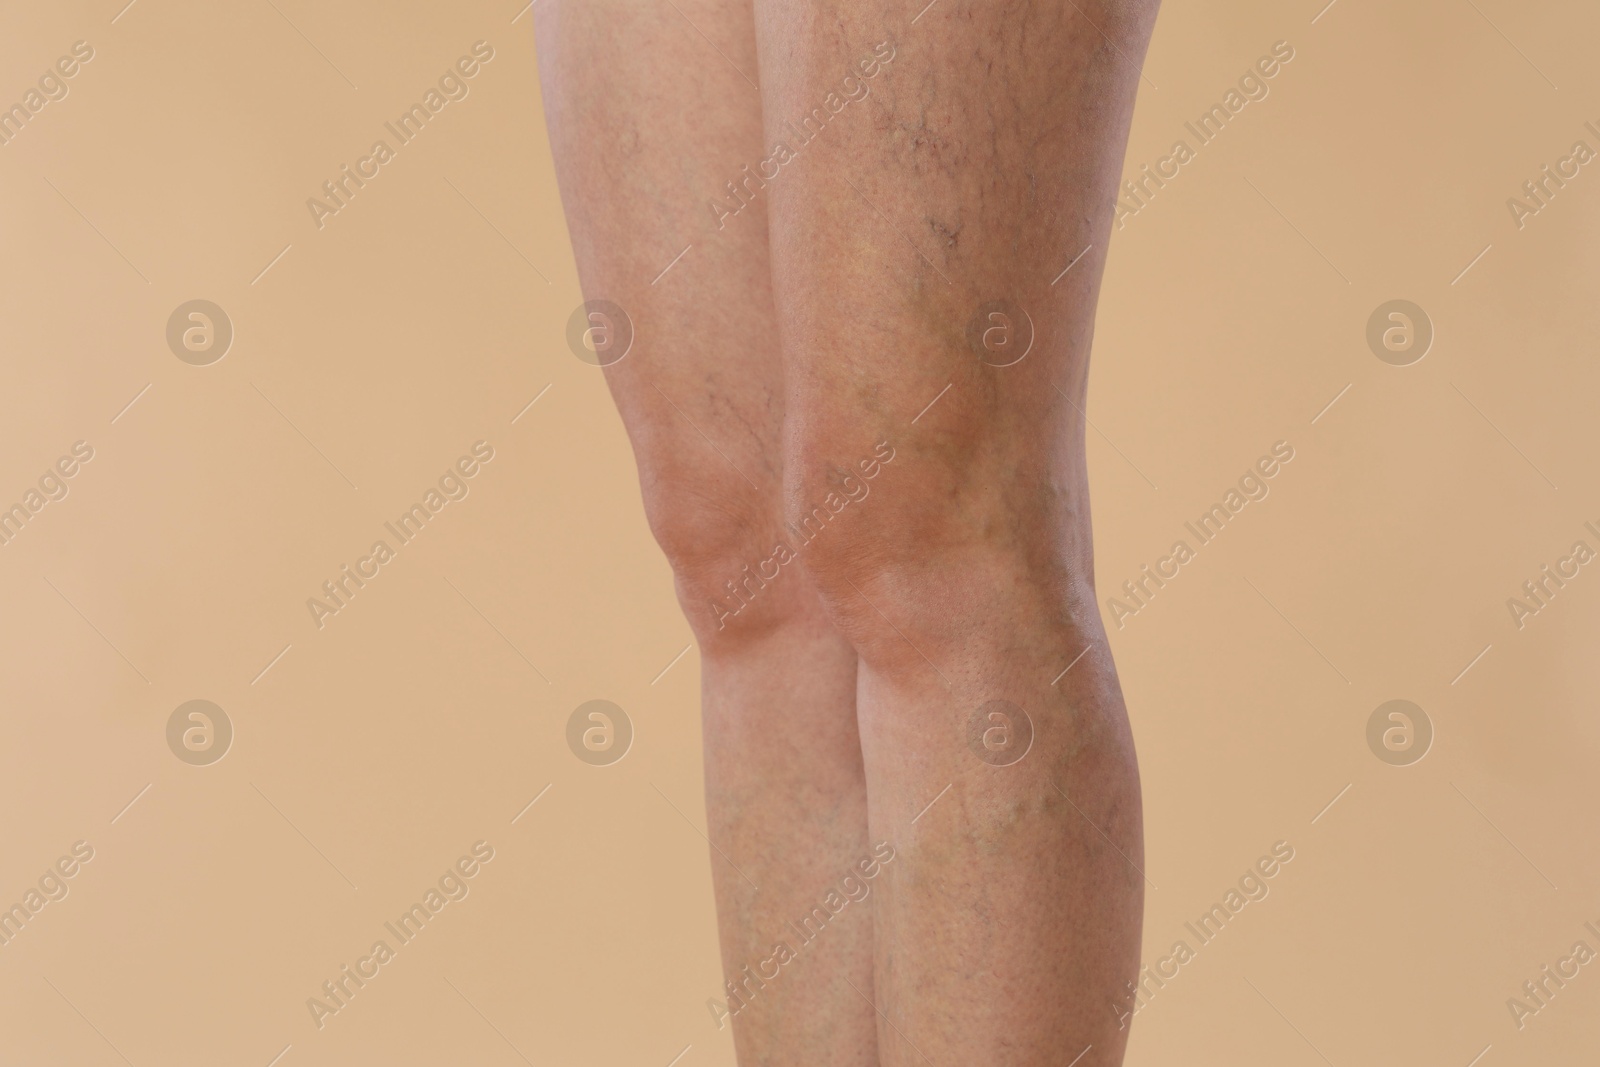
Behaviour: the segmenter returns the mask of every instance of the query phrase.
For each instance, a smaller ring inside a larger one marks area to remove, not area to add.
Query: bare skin
[[[1127,1035],[1116,1012],[1137,969],[1143,882],[1138,774],[1125,709],[1095,605],[1082,412],[1094,311],[1138,71],[1155,13],[1155,0],[1015,3],[940,1],[920,12],[881,0],[754,0],[698,3],[546,3],[539,10],[540,58],[553,141],[585,294],[626,306],[639,326],[635,352],[606,372],[636,447],[648,510],[704,653],[707,792],[725,969],[734,980],[880,840],[896,850],[863,906],[853,905],[732,1020],[741,1063],[776,1064],[1120,1064]],[[721,585],[748,565],[773,579],[745,585],[747,604]],[[652,287],[654,275],[691,240],[688,256]],[[793,557],[764,567],[779,544]]]
[[[786,366],[786,505],[792,516],[813,508],[874,441],[891,440],[903,465],[810,550],[806,561],[833,619],[862,657],[858,701],[873,836],[895,840],[899,867],[876,901],[876,994],[881,1008],[880,1063],[1062,1064],[1089,1047],[1079,1066],[1120,1063],[1125,1037],[1112,1006],[1137,967],[1143,881],[1138,781],[1130,732],[1094,600],[1082,409],[1095,301],[1138,74],[1154,4],[941,3],[912,27],[898,2],[761,0],[756,9],[769,140],[781,137],[781,121],[817,107],[852,65],[887,40],[895,55],[857,114],[841,113],[770,188],[771,248]],[[1021,707],[1035,732],[1027,754],[1011,766],[991,766],[968,743],[996,724],[981,708],[998,699]],[[1031,320],[1034,344],[1020,363],[968,343],[969,325],[986,302],[1007,301],[1014,330]],[[1054,685],[1051,681],[1087,647],[1090,652]]]
[[[631,0],[548,0],[535,8],[541,77],[554,153],[584,294],[625,307],[636,333],[631,351],[603,371],[635,448],[648,519],[676,574],[678,594],[701,651],[706,805],[724,970],[738,999],[719,989],[711,1016],[732,1029],[741,1064],[822,1063],[866,1067],[877,1064],[873,1011],[861,994],[872,990],[872,897],[857,903],[805,947],[790,927],[868,856],[865,780],[855,718],[856,653],[826,619],[807,577],[792,568],[760,590],[736,618],[719,618],[712,601],[738,606],[725,584],[770,555],[780,527],[782,383],[764,220],[757,212],[719,233],[704,201],[745,163],[763,154],[758,95],[733,64],[755,78],[755,41],[749,0],[689,0],[644,4]],[[801,958],[762,968],[782,940]],[[690,242],[695,246],[654,285],[652,280]],[[703,29],[730,60],[721,59],[694,27]]]

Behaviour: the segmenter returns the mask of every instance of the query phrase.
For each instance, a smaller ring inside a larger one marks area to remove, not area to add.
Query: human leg
[[[1138,70],[1155,12],[1155,2],[1006,3],[942,0],[922,11],[886,0],[756,0],[768,138],[794,141],[769,189],[776,296],[786,361],[786,507],[792,523],[816,528],[802,555],[833,620],[861,655],[858,700],[873,836],[895,840],[896,874],[876,900],[880,1063],[1065,1064],[1087,1048],[1079,1067],[1119,1063],[1126,1036],[1114,1007],[1136,972],[1143,885],[1138,772],[1120,690],[1095,607],[1082,409],[1094,310]],[[895,457],[867,480],[878,448]]]
[[[871,964],[870,902],[857,903],[806,947],[790,927],[868,854],[864,781],[854,712],[855,654],[824,617],[807,577],[789,565],[765,580],[759,574],[780,538],[782,383],[770,289],[765,219],[755,210],[720,228],[708,204],[762,148],[753,33],[749,0],[546,1],[535,8],[542,86],[557,169],[585,297],[625,308],[635,335],[631,351],[603,370],[635,449],[648,520],[675,573],[677,592],[701,649],[707,816],[724,967],[733,992],[711,1007],[720,1027],[731,1019],[741,1063],[875,1065],[875,1034],[870,1006]],[[773,969],[777,942],[789,944],[799,958]],[[693,244],[682,259],[661,273],[685,245]]]

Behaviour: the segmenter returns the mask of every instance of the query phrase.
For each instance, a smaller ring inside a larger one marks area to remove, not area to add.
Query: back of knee
[[[940,523],[924,512],[928,501],[919,486],[891,485],[887,480],[868,493],[846,493],[855,485],[823,482],[793,488],[785,527],[833,624],[871,661],[894,657],[897,627],[902,634],[926,629],[933,620],[927,615],[945,594],[950,576],[943,569],[953,550]]]
[[[1004,644],[1006,631],[1025,621],[1045,621],[1070,615],[1078,601],[1090,605],[1088,531],[1045,478],[1014,470],[1000,472],[935,456],[907,456],[896,471],[870,482],[829,466],[808,479],[803,462],[794,465],[787,494],[787,526],[833,622],[869,661],[926,671],[925,657],[984,640]]]
[[[777,518],[775,506],[742,482],[730,484],[700,470],[659,464],[641,474],[646,517],[653,534],[674,573],[676,592],[688,621],[702,644],[733,642],[762,634],[783,621],[794,606],[792,586],[804,586],[803,578],[782,582],[785,568],[775,554]]]

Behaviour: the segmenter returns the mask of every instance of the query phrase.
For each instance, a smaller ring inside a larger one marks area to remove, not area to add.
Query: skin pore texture
[[[729,1014],[740,1064],[1119,1064],[1127,1036],[1116,1009],[1136,973],[1144,884],[1138,772],[1121,692],[1095,605],[1083,414],[1093,319],[1128,126],[1155,2],[939,2],[927,7],[858,0],[546,0],[535,7],[541,79],[556,166],[585,297],[623,306],[636,329],[632,351],[604,372],[635,449],[646,511],[702,650],[707,819]],[[796,924],[848,876],[869,887],[807,941]],[[893,854],[867,882],[861,864],[883,842]],[[797,958],[762,967],[782,942]]]

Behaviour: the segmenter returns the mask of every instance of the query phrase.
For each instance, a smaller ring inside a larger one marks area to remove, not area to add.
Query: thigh
[[[701,632],[726,630],[727,619],[707,602],[724,583],[771,553],[781,472],[782,377],[772,304],[765,207],[744,172],[764,156],[750,0],[547,0],[535,8],[541,82],[553,153],[584,297],[620,307],[631,325],[632,348],[603,371],[633,444],[652,528],[676,568],[690,621]],[[592,321],[615,338],[627,327],[608,309]],[[764,596],[756,612],[783,597]],[[728,610],[742,604],[723,593]]]
[[[886,440],[917,492],[899,495],[884,478],[884,493],[907,506],[873,515],[872,538],[829,541],[872,562],[938,561],[949,541],[1014,542],[1020,551],[1069,551],[1071,570],[1087,572],[1087,515],[1082,474],[1083,396],[1093,315],[1139,71],[1156,8],[1155,0],[831,0],[755,0],[768,138],[790,140],[794,157],[770,188],[773,261],[789,388],[790,514],[805,513],[839,477]]]

